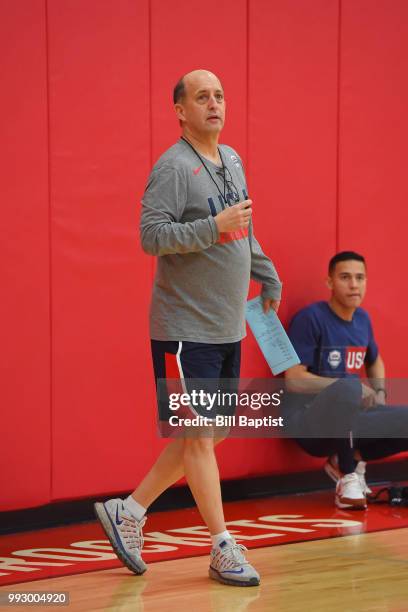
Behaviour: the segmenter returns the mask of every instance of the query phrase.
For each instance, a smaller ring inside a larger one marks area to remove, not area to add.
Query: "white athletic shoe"
[[[336,506],[342,509],[366,509],[367,505],[366,501],[366,497],[362,489],[359,477],[355,472],[353,472],[342,477],[337,483],[336,488],[335,502]]]
[[[329,457],[324,466],[324,469],[329,477],[335,482],[337,483],[340,479],[343,476],[338,467],[338,459],[337,455],[333,455]],[[359,461],[355,469],[355,473],[358,475],[363,493],[367,496],[372,495],[372,490],[368,486],[365,479],[366,466],[366,462],[362,461]]]
[[[257,586],[260,582],[260,576],[252,566],[247,561],[243,552],[247,550],[245,546],[236,543],[234,538],[227,538],[218,545],[212,548],[209,571],[209,576],[213,579],[225,584],[236,586]]]
[[[142,574],[146,571],[147,567],[142,558],[141,553],[143,546],[143,536],[142,529],[146,521],[146,516],[141,521],[137,521],[124,506],[122,499],[111,499],[103,503],[94,503],[95,513],[101,524],[114,550],[118,557],[130,570],[136,574]]]
[[[366,496],[372,495],[372,491],[368,486],[365,479],[366,466],[366,462],[360,460],[357,464],[355,471],[359,478],[361,487],[363,492]]]

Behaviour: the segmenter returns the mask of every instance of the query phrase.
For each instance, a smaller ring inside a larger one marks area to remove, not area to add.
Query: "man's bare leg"
[[[155,499],[165,490],[180,479],[185,474],[184,461],[184,451],[185,439],[178,439],[170,441],[163,450],[153,466],[132,494],[135,501],[145,508],[148,508]],[[222,441],[225,438],[210,438],[212,447]]]
[[[209,577],[219,582],[241,586],[257,586],[260,581],[259,574],[247,561],[240,546],[235,541],[226,529],[222,503],[219,473],[212,438],[207,437],[185,438],[184,457],[185,475],[200,513],[210,532],[212,541],[212,548],[210,558]]]
[[[189,486],[201,515],[209,530],[211,535],[220,534],[226,530],[222,503],[219,473],[217,462],[215,455],[213,438],[209,437],[199,437],[197,438],[186,438],[184,446],[184,463],[185,475]]]

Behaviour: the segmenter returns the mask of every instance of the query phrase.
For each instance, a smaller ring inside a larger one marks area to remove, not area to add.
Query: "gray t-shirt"
[[[281,284],[272,262],[263,253],[253,234],[252,225],[246,230],[219,234],[214,217],[226,206],[206,167],[224,194],[223,169],[204,157],[205,166],[188,144],[181,139],[162,155],[152,170],[142,201],[141,234],[142,247],[147,253],[158,256],[158,261],[150,311],[150,333],[152,339],[216,343],[236,342],[246,336],[245,309],[250,277],[262,284],[262,296],[280,299]],[[241,160],[231,146],[219,145],[226,170],[228,205],[247,199],[247,187]]]

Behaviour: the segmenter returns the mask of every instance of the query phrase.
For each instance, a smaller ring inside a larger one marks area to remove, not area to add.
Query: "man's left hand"
[[[270,298],[263,298],[263,310],[264,314],[268,313],[270,309],[272,309],[277,313],[279,308],[280,302],[280,300],[274,300]]]
[[[374,389],[370,386],[366,384],[362,383],[362,404],[365,410],[375,407],[377,404],[376,397],[376,393]]]

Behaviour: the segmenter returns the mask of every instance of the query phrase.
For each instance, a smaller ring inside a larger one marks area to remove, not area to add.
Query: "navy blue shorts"
[[[241,342],[214,344],[183,341],[167,341],[151,340],[151,345],[156,387],[158,391],[159,419],[165,422],[175,411],[174,407],[170,410],[169,403],[169,397],[176,392],[192,394],[194,390],[198,393],[202,390],[206,393],[216,394],[220,389],[233,393],[236,389],[240,373],[241,349]],[[212,410],[200,401],[200,405],[190,404],[186,407],[191,416],[199,414],[211,418],[216,414],[231,414],[231,406],[223,406],[221,410],[219,404],[214,404]],[[163,384],[165,384],[167,392],[163,394]]]

